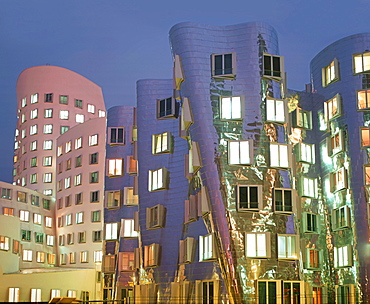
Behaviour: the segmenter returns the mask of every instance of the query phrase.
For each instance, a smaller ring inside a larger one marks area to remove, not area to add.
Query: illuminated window
[[[45,261],[45,252],[43,252],[37,251],[36,254],[36,262],[40,263],[44,263]]]
[[[29,218],[30,212],[26,210],[20,210],[19,213],[20,220],[25,222],[29,222]]]
[[[166,168],[159,168],[161,169],[153,170],[149,170],[149,191],[153,191],[167,189],[167,172]]]
[[[3,215],[9,216],[13,216],[14,214],[14,208],[12,208],[4,207],[3,210]]]
[[[52,218],[47,216],[45,216],[45,226],[51,228],[52,226]]]
[[[359,110],[369,110],[370,108],[370,90],[360,90],[362,91],[357,91],[357,105]]]
[[[32,250],[25,249],[24,248],[22,257],[23,261],[32,261]]]
[[[119,271],[130,271],[130,272],[134,271],[134,252],[119,252]]]
[[[234,78],[236,74],[236,53],[227,53],[223,54],[212,54],[212,76],[214,77],[229,78]]]
[[[20,288],[9,288],[9,291],[8,302],[20,302]]]
[[[53,93],[47,93],[46,92],[44,101],[47,102],[53,102]]]
[[[41,224],[42,222],[42,218],[41,214],[34,213],[34,223],[37,224]]]
[[[27,230],[21,230],[21,240],[24,241],[31,241],[31,231]]]
[[[53,109],[45,109],[44,112],[44,118],[52,118],[53,116]]]
[[[21,132],[21,137],[22,139],[26,137],[26,129],[23,129]]]
[[[74,181],[74,185],[77,186],[81,185],[82,181],[82,174],[79,174],[75,176]]]
[[[353,56],[354,68],[354,72],[355,74],[358,73],[366,72],[370,70],[370,52],[365,52],[367,53],[354,54]]]
[[[90,113],[94,114],[95,112],[95,106],[91,104],[88,104],[87,107],[87,111]]]
[[[82,148],[82,137],[78,137],[80,138],[75,139],[75,149],[79,149]]]
[[[84,115],[82,114],[76,114],[75,119],[77,124],[78,123],[84,123]]]
[[[144,267],[155,267],[159,266],[159,259],[160,245],[155,243],[154,243],[153,244],[145,246],[144,247]]]
[[[72,145],[71,141],[67,141],[69,142],[66,142],[65,147],[65,153],[67,153],[71,151],[72,149]]]
[[[270,258],[271,256],[271,250],[270,246],[271,240],[270,233],[268,232],[250,232],[245,234],[245,249],[246,257],[251,258]]]
[[[80,224],[84,222],[84,212],[77,212],[76,215],[76,224]]]
[[[7,251],[9,250],[10,246],[10,239],[9,237],[1,236],[0,237],[0,250]]]
[[[26,101],[26,97],[24,97],[23,99],[22,97],[21,103],[21,107],[25,107],[27,105]]]
[[[32,288],[31,291],[31,301],[29,302],[39,302],[43,301],[41,299],[41,289],[36,289]]]
[[[324,117],[327,122],[336,117],[340,115],[341,115],[341,101],[340,96],[338,93],[337,95],[324,103]]]
[[[57,156],[61,156],[63,153],[63,146],[58,146],[57,151]]]
[[[65,225],[67,226],[72,225],[72,214],[69,214],[65,215]]]
[[[43,166],[52,166],[52,156],[47,156],[43,158]],[[31,165],[32,167],[32,163],[31,161]]]
[[[266,121],[280,123],[284,124],[286,120],[285,116],[286,110],[284,100],[267,97],[266,100]]]
[[[315,145],[313,144],[307,144],[302,142],[297,145],[297,161],[302,162],[313,164],[315,163]]]
[[[280,78],[284,76],[284,59],[282,56],[278,56],[269,54],[264,54],[264,58],[263,65],[264,76],[276,78]]]
[[[67,189],[71,187],[70,177],[66,177],[64,180],[64,188]]]
[[[124,190],[124,204],[127,205],[137,205],[138,203],[138,195],[135,195],[134,192],[134,188],[132,187],[125,187]]]
[[[230,165],[249,165],[252,163],[253,155],[253,144],[252,140],[243,140],[239,141],[229,141],[228,144],[228,160]]]
[[[94,262],[102,262],[102,258],[103,254],[102,256],[102,251],[100,250],[96,251],[94,251]]]
[[[134,156],[130,155],[128,156],[127,157],[126,165],[127,167],[127,173],[133,175],[133,174],[137,174],[138,166],[138,162],[135,158],[134,160]]]
[[[52,181],[52,173],[44,173],[43,178],[43,182],[46,183],[51,183]]]
[[[370,127],[362,127],[364,128],[360,128],[361,136],[361,146],[362,148],[366,148],[370,147]]]
[[[285,168],[289,168],[290,166],[290,160],[291,150],[290,145],[286,144],[272,143],[270,143],[270,166],[272,167]]]
[[[158,100],[157,101],[157,117],[158,119],[163,118],[175,118],[176,114],[176,106],[177,104],[174,98],[170,97],[169,98]]]
[[[78,234],[78,243],[86,243],[86,232],[84,231],[80,232]]]
[[[49,254],[48,252],[47,256],[47,260],[48,264],[54,265],[56,261],[56,255],[54,254]]]
[[[69,111],[67,110],[60,110],[59,114],[59,118],[63,120],[68,120],[69,118]]]
[[[106,115],[105,111],[102,110],[98,110],[98,117],[105,117]]]
[[[94,134],[94,135],[89,136],[89,146],[93,146],[98,145],[98,134]]]
[[[30,119],[36,119],[38,116],[38,109],[34,109],[30,111]]]
[[[75,99],[75,107],[82,108],[83,106],[83,101],[79,99]]]
[[[106,223],[105,226],[105,239],[108,240],[114,240],[118,239],[118,233],[119,223]]]
[[[122,219],[123,237],[128,238],[134,238],[138,237],[138,233],[134,228],[134,219]]]
[[[26,117],[24,113],[22,114],[21,115],[21,123],[24,123],[26,121]],[[17,136],[17,135],[16,134],[16,136]]]
[[[322,86],[325,87],[334,82],[339,80],[339,67],[338,60],[335,58],[329,65],[323,68],[322,69]]]
[[[108,191],[106,194],[106,207],[109,208],[116,208],[120,206],[121,200],[121,191],[119,190],[115,191]]]
[[[334,231],[338,230],[342,230],[351,227],[351,223],[350,218],[351,214],[349,206],[346,205],[332,210],[332,226]]]
[[[64,95],[60,95],[59,98],[59,103],[62,104],[68,104],[68,96]]]
[[[30,135],[34,135],[37,134],[37,125],[32,125],[30,128]]]
[[[296,127],[308,130],[312,129],[312,112],[310,111],[305,111],[299,108],[298,108],[292,113],[293,127]]]
[[[349,267],[353,266],[353,258],[352,245],[346,245],[348,246],[338,247],[334,247],[334,267],[339,268],[345,267]]]
[[[236,189],[237,191],[237,203],[238,211],[257,211],[262,208],[262,202],[263,204],[262,195],[262,186],[258,185],[238,185]]]
[[[63,253],[59,255],[59,262],[61,265],[65,265],[66,264],[67,256],[65,253]]]
[[[278,258],[281,259],[298,259],[297,240],[297,236],[295,235],[287,235],[279,234],[278,237]]]
[[[108,159],[108,170],[107,174],[109,177],[113,177],[122,176],[123,174],[123,159]]]
[[[156,134],[152,135],[152,154],[156,154],[167,153],[171,152],[172,149],[171,144],[172,137],[170,132],[164,132],[166,133]]]
[[[26,203],[27,201],[27,193],[25,192],[17,191],[17,200],[18,202],[22,202]]]
[[[303,214],[302,212],[302,228],[304,233],[317,233],[318,231],[318,215],[316,214],[304,212]]]
[[[204,261],[213,260],[216,258],[216,247],[214,243],[214,238],[213,234],[209,234],[204,236],[199,236],[199,260],[200,262]]]
[[[330,191],[333,192],[334,192],[347,188],[347,170],[343,167],[333,173],[330,173]]]
[[[83,263],[88,263],[88,251],[81,251],[80,256],[80,262]],[[77,295],[73,296],[76,297],[76,296]]]
[[[243,119],[242,114],[242,100],[240,96],[235,96],[231,97],[221,97],[220,102],[220,118],[226,120],[239,120]]]
[[[157,205],[155,206],[150,208],[146,208],[146,228],[149,229],[163,228],[165,225],[165,218],[166,208],[162,205]]]
[[[317,198],[318,192],[317,179],[305,177],[302,177],[300,181],[300,196],[304,197]]]
[[[295,202],[295,193],[293,189],[283,189],[275,188],[274,190],[274,194],[273,199],[275,212],[280,213],[290,213],[294,212]]]
[[[341,129],[339,132],[327,138],[327,144],[328,156],[332,156],[344,150],[344,133]],[[366,134],[366,128],[362,129],[361,129],[362,141],[362,145],[367,144],[367,138],[368,134]],[[363,129],[364,131],[363,133],[362,131]]]
[[[43,147],[44,150],[52,150],[53,146],[53,141],[51,140],[44,140]]]
[[[38,93],[34,94],[31,95],[30,103],[33,104],[38,102]]]

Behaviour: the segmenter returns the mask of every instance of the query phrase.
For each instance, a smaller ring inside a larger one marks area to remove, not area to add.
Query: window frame
[[[355,75],[364,74],[368,74],[370,71],[370,67],[369,65],[369,69],[364,69],[365,65],[364,64],[364,55],[367,54],[369,55],[366,57],[370,57],[370,52],[362,52],[360,53],[356,53],[352,55],[353,61],[353,74]],[[361,71],[356,71],[356,57],[361,57]],[[370,61],[369,62],[370,64]]]
[[[213,233],[209,233],[211,234],[203,235],[205,236],[201,235],[199,237],[199,262],[206,262],[214,260],[218,259],[217,258],[216,247]]]
[[[319,233],[319,225],[318,227],[319,221],[319,215],[315,213],[311,212],[303,212],[302,215],[302,232],[304,233],[315,234]]]
[[[216,54],[216,53],[211,54],[211,74],[213,78],[220,78],[233,79],[236,77],[237,71],[237,59],[236,52],[229,52],[227,53],[220,53]],[[231,61],[230,59],[231,67],[225,67],[225,56],[228,56],[226,55],[231,55]],[[217,58],[221,58],[221,71],[220,73],[215,71],[219,71],[220,69],[215,70],[217,69],[216,68],[219,63],[216,62]]]
[[[286,124],[288,111],[287,110],[287,106],[286,102],[282,99],[274,98],[270,97],[266,97],[265,104],[265,117],[267,122],[269,122],[282,125]]]
[[[285,260],[298,260],[299,258],[299,247],[298,249],[299,240],[298,235],[294,234],[278,234],[277,237],[277,246],[278,250],[277,251],[277,255],[278,259]],[[285,245],[284,248],[280,248],[281,241],[284,237],[284,241]],[[283,252],[284,250],[284,254],[282,254]]]
[[[302,142],[300,142],[300,143],[296,145],[296,153],[297,159],[295,159],[299,162],[302,162],[310,164],[315,164],[315,144],[310,144]]]
[[[152,153],[153,155],[171,153],[173,152],[173,139],[171,133],[172,132],[167,131],[162,133],[156,134],[152,134]]]
[[[292,146],[289,144],[282,143],[270,142],[270,151],[269,155],[270,159],[270,167],[282,169],[282,170],[291,168],[292,161],[291,157],[292,153]],[[286,149],[286,153],[282,150]],[[274,148],[272,147],[276,147],[276,149]],[[283,156],[286,155],[285,157]]]
[[[156,205],[152,207],[146,208],[146,229],[151,230],[165,227],[166,213],[166,209],[163,205],[159,204]]]
[[[339,207],[332,210],[331,219],[332,227],[333,231],[337,231],[342,230],[349,228],[351,228],[351,210],[349,206],[348,205],[344,205]]]
[[[273,191],[273,201],[274,211],[275,213],[286,214],[291,214],[296,212],[296,193],[295,189],[289,188],[274,188]],[[281,210],[277,210],[280,205],[280,204],[278,205],[276,201],[277,200],[277,196],[276,192],[281,190],[281,197],[282,203],[281,201]],[[290,191],[290,198],[291,206],[288,206],[290,205],[284,201],[286,201],[286,197],[285,193],[289,193]]]
[[[353,265],[353,245],[346,245],[340,247],[334,246],[334,268],[343,268],[352,267]]]
[[[340,80],[339,63],[337,58],[334,58],[329,64],[322,68],[322,87],[325,88],[329,86],[331,84]]]
[[[123,127],[108,127],[108,136],[109,134],[108,140],[109,138],[108,144],[112,146],[121,145],[125,145],[125,128]]]
[[[149,192],[153,192],[163,190],[167,190],[168,188],[168,177],[169,175],[167,169],[164,167],[162,167],[157,169],[148,171],[149,175],[148,182],[148,188]]]
[[[330,184],[330,191],[333,193],[337,192],[341,190],[349,188],[348,187],[348,183],[347,170],[343,167],[342,167],[337,170],[336,171],[329,174]]]
[[[236,186],[236,197],[237,211],[240,212],[249,212],[247,211],[257,212],[263,208],[263,202],[262,185],[245,185],[241,184]],[[241,207],[241,203],[245,203],[240,201],[242,197],[241,192],[241,188],[247,188],[246,197],[247,202],[244,202],[248,205],[245,207]],[[250,192],[250,188],[253,188],[251,187],[256,188],[257,192],[257,202],[250,202],[251,193]],[[257,207],[251,207],[251,203],[257,203]]]
[[[342,115],[342,103],[341,96],[338,92],[335,96],[328,100],[324,102],[324,119],[326,123],[328,123],[332,120]],[[334,110],[334,104],[336,107],[335,113]]]
[[[245,256],[248,258],[256,259],[260,259],[271,258],[271,233],[269,232],[246,232],[245,235]],[[253,252],[256,254],[251,254],[249,253]],[[263,254],[261,254],[261,251],[263,251]],[[265,247],[263,248],[261,250],[261,247]],[[264,237],[259,237],[262,236]]]
[[[253,152],[254,144],[253,140],[251,139],[247,139],[249,140],[229,140],[228,143],[228,164],[231,166],[248,166],[253,164],[254,158]],[[243,146],[248,142],[247,147]],[[238,159],[238,161],[234,161],[234,159]]]
[[[244,106],[245,102],[244,95],[239,95],[241,96],[220,96],[219,103],[219,110],[220,120],[223,121],[242,121],[244,117],[243,116],[245,110]],[[224,114],[227,113],[227,115]]]
[[[178,114],[178,104],[173,96],[162,99],[157,99],[157,109],[156,111],[157,119],[161,120],[162,119],[169,119],[177,118]]]

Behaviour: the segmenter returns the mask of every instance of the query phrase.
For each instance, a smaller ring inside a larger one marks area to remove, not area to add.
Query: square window
[[[68,104],[68,96],[64,95],[60,95],[59,98],[59,103],[62,104]]]
[[[95,211],[92,211],[91,216],[91,222],[100,222],[101,220],[101,211],[99,210]]]
[[[341,99],[339,94],[336,94],[333,98],[328,100],[329,101],[324,102],[324,118],[326,122],[328,122],[332,119],[341,115]]]
[[[114,240],[118,239],[118,233],[119,223],[106,223],[105,226],[105,239],[108,240]]]
[[[283,189],[275,188],[274,190],[274,194],[273,199],[275,212],[280,213],[292,213],[294,212],[295,204],[295,193],[294,189]]]
[[[164,132],[166,133],[156,134],[152,135],[152,154],[155,154],[168,153],[172,152],[172,136],[170,132]]]
[[[249,232],[245,234],[245,249],[246,257],[259,259],[260,258],[271,258],[271,250],[270,245],[271,241],[270,232]]]
[[[109,208],[115,208],[119,207],[121,203],[121,200],[122,192],[119,190],[115,191],[107,191],[106,194],[106,207]]]
[[[334,231],[346,229],[351,227],[351,222],[350,220],[351,214],[349,206],[346,205],[332,210],[332,226]]]
[[[26,203],[27,201],[27,193],[25,192],[17,191],[17,201],[20,202]]]
[[[27,230],[21,230],[21,240],[24,241],[31,241],[31,231]]]
[[[44,112],[44,118],[52,118],[53,116],[53,109],[45,109]]]
[[[98,179],[99,175],[97,174],[100,172],[94,172],[90,173],[90,183],[98,183]]]
[[[53,141],[51,140],[45,140],[44,142],[43,149],[46,150],[52,150],[53,146]]]
[[[176,118],[177,111],[177,104],[174,98],[170,97],[169,98],[157,100],[157,117],[158,119],[165,118]]]
[[[98,110],[98,117],[105,117],[106,115],[105,111],[102,110]]]
[[[370,52],[366,52],[364,53],[354,54],[353,57],[354,74],[361,73],[366,72],[370,70]]]
[[[119,252],[119,271],[127,271],[131,272],[135,270],[134,267],[134,252]],[[130,302],[129,300],[128,302]]]
[[[23,252],[23,261],[30,261],[31,263],[32,259],[32,250],[24,249]]]
[[[159,266],[159,259],[160,245],[155,243],[154,243],[153,244],[145,246],[144,247],[144,267],[155,267]]]
[[[51,124],[47,124],[45,125],[44,126],[44,134],[52,134],[53,132],[53,125]]]
[[[199,236],[199,262],[212,260],[216,259],[216,247],[214,243],[214,238],[213,234],[209,234],[204,236]]]
[[[347,187],[347,170],[343,167],[336,171],[337,172],[330,173],[330,191],[334,193],[340,190],[348,188]]]
[[[252,163],[253,157],[253,141],[251,140],[242,140],[238,141],[229,141],[228,144],[228,160],[230,165],[249,165]]]
[[[316,163],[315,162],[315,145],[313,144],[307,144],[302,142],[297,145],[296,144],[297,154],[296,152],[297,157],[297,161],[312,164]]]
[[[40,224],[41,226],[42,222],[42,218],[41,214],[34,213],[34,224]]]
[[[278,259],[298,259],[298,250],[297,246],[298,244],[297,239],[297,235],[289,235],[279,234],[278,237]]]
[[[108,177],[114,177],[123,176],[123,159],[119,158],[120,159],[108,159],[108,171],[107,173]]]
[[[166,208],[162,205],[157,205],[155,206],[150,208],[146,208],[146,228],[149,229],[153,229],[162,228],[165,226]]]
[[[312,112],[310,111],[305,111],[298,107],[292,114],[293,127],[301,128],[307,130],[311,130],[312,128]]]
[[[329,65],[323,68],[322,69],[322,87],[326,87],[330,84],[334,82],[339,80],[339,64],[337,59],[335,58]]]
[[[267,96],[266,101],[266,121],[268,121],[276,123],[285,124],[286,120],[286,106],[284,100],[280,99],[275,99]]]
[[[236,53],[228,53],[224,54],[212,54],[212,75],[213,77],[224,78],[234,78],[236,74]]]
[[[112,145],[123,145],[125,136],[124,135],[124,128],[122,127],[110,127],[109,129],[108,127],[109,144]]]
[[[52,166],[52,156],[47,156],[43,158],[43,166]],[[32,158],[31,160],[31,167],[32,165]]]
[[[33,104],[38,102],[38,93],[34,94],[31,95],[30,103]]]
[[[47,93],[46,92],[44,101],[47,102],[53,102],[53,93]]]
[[[291,146],[287,144],[271,143],[270,144],[270,165],[271,167],[284,168],[289,168],[291,163],[290,159],[291,151]]]
[[[262,196],[262,186],[260,185],[239,185],[236,187],[237,195],[237,205],[238,211],[257,211],[261,209],[262,209],[262,205],[263,201]]]
[[[2,188],[1,191],[1,198],[11,199],[11,189],[6,188]]]
[[[83,101],[79,99],[75,99],[75,107],[82,108],[83,106]]]
[[[149,170],[149,189],[150,193],[152,191],[167,189],[168,187],[168,183],[167,179],[168,173],[166,169],[167,168],[159,168],[161,169],[153,170]]]
[[[229,97],[221,97],[220,100],[220,119],[223,120],[242,120],[243,118],[242,114],[243,116],[242,100],[241,96],[233,96]]]
[[[96,114],[95,113],[95,105],[89,104],[88,103],[87,108],[88,113]]]
[[[349,267],[353,266],[353,258],[352,245],[345,245],[347,246],[339,247],[334,247],[334,267],[336,268],[340,268]]]
[[[69,130],[69,126],[61,126],[60,129],[60,134],[63,134]]]
[[[125,187],[124,190],[124,205],[129,205],[127,206],[133,205],[137,205],[138,203],[138,195],[135,195],[134,192],[134,188],[132,187]]]
[[[98,145],[98,134],[93,134],[95,135],[90,135],[89,138],[89,146],[94,146]]]
[[[60,110],[60,113],[59,118],[63,120],[68,120],[69,118],[69,111],[67,110]]]
[[[284,57],[275,55],[268,54],[264,54],[263,66],[264,76],[265,77],[280,78],[284,77]]]

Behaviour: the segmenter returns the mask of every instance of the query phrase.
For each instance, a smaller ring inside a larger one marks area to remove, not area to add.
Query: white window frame
[[[287,188],[274,188],[274,197],[273,195],[274,211],[276,213],[280,213],[287,214],[294,213],[296,210],[296,194],[295,189]],[[281,204],[277,205],[277,191],[281,192]],[[289,205],[287,201],[286,202],[287,196],[289,197],[290,195],[290,200],[291,204]]]
[[[106,112],[103,110],[98,110],[98,117],[106,117]]]
[[[300,181],[300,196],[304,197],[313,198],[317,198],[318,192],[317,178],[302,177]]]
[[[167,182],[168,177],[168,173],[166,168],[163,167],[155,170],[149,170],[149,177],[148,188],[149,192],[151,192],[159,190],[164,190],[168,188],[168,180]]]
[[[78,186],[82,184],[82,174],[80,174],[82,173],[78,174],[75,176],[74,183],[75,186]]]
[[[163,228],[165,225],[166,208],[163,205],[159,204],[149,208],[146,208],[146,228],[148,229],[152,229]]]
[[[31,126],[30,127],[30,135],[34,135],[37,134],[38,130],[36,129],[38,129],[38,125],[36,124]]]
[[[46,244],[49,246],[54,246],[54,243],[55,239],[54,235],[46,235]]]
[[[76,224],[83,224],[84,222],[84,213],[82,210],[81,212],[77,212],[75,215],[75,220]]]
[[[199,236],[199,262],[214,260],[215,260],[217,256],[216,253],[216,248],[215,243],[214,236],[212,233],[204,236]]]
[[[22,259],[23,261],[32,262],[32,259],[33,251],[28,249],[23,249],[22,255]]]
[[[303,162],[311,164],[314,164],[315,162],[315,144],[309,144],[301,142],[297,146],[297,157],[299,162]]]
[[[271,236],[270,232],[249,232],[245,233],[245,254],[247,258],[261,259],[262,258],[271,258],[271,246],[270,248],[271,240]]]
[[[119,223],[117,222],[115,223],[105,223],[105,240],[114,240],[118,239],[119,225]]]
[[[244,211],[257,211],[262,209],[263,207],[262,185],[237,185],[236,188],[236,197],[237,209],[239,212]],[[251,194],[255,194],[250,192],[252,191],[257,191],[257,202],[251,202]],[[242,197],[242,195],[241,191],[244,191],[241,189],[246,189],[246,193],[244,193]],[[245,196],[246,201],[244,202],[241,201],[243,196]],[[243,206],[240,205],[243,204]]]
[[[43,180],[44,183],[51,183],[52,181],[52,173],[48,172],[50,173],[44,173]]]
[[[67,189],[71,187],[71,178],[70,177],[66,177],[64,180],[64,185],[65,187],[63,188]]]
[[[87,112],[90,113],[95,114],[95,105],[91,104],[87,104]]]
[[[41,225],[42,223],[42,215],[38,213],[34,213],[33,216],[33,220],[34,224],[38,224]]]
[[[332,210],[332,226],[334,231],[336,231],[346,229],[351,227],[351,210],[349,206],[348,205],[344,205],[344,206],[339,207]]]
[[[42,301],[41,294],[41,289],[37,288],[32,288],[31,291],[31,297],[30,302],[40,302]]]
[[[291,160],[291,145],[287,144],[277,143],[270,142],[270,166],[272,167],[279,168],[283,168],[285,169],[290,168]]]
[[[30,111],[30,118],[31,120],[34,119],[38,118],[38,110],[37,108]]]
[[[231,140],[229,141],[228,142],[228,159],[229,165],[241,165],[239,166],[251,165],[253,161],[253,140],[241,140],[237,141]]]
[[[8,302],[20,302],[20,288],[16,287],[11,287],[7,290],[9,290],[8,295]]]
[[[134,219],[121,219],[121,226],[123,230],[123,237],[126,238],[137,238],[139,235],[137,231],[135,231],[135,226]]]
[[[305,233],[318,233],[319,231],[318,223],[319,221],[319,215],[311,212],[303,212],[302,215],[302,232]]]
[[[76,150],[82,148],[82,137],[78,137],[80,138],[75,139],[75,148]]]
[[[286,102],[284,101],[285,100],[268,97],[266,97],[266,105],[265,103],[266,109],[266,121],[267,121],[280,124],[285,124],[286,122],[286,115],[287,111],[286,106]]]
[[[298,239],[298,235],[290,234],[278,234],[278,245],[277,243],[278,251],[278,259],[284,259],[295,260],[299,259],[299,253],[298,246],[299,242]]]
[[[118,158],[114,159],[108,159],[107,162],[107,176],[110,177],[116,177],[123,176],[124,174],[124,160],[121,158]]]
[[[366,72],[368,72],[370,69],[370,52],[363,52],[365,53],[361,53],[353,54],[353,68],[354,74],[360,74]]]
[[[44,118],[52,118],[53,116],[53,109],[45,109],[44,112]]]
[[[134,187],[124,187],[124,205],[130,206],[131,205],[135,206],[139,204],[138,203],[139,199],[137,194],[134,194]]]
[[[65,215],[65,225],[68,226],[72,225],[72,214],[69,214]]]
[[[220,119],[223,120],[241,120],[243,119],[244,107],[244,100],[243,96],[230,96],[228,97],[220,97],[219,105],[220,111]]]
[[[95,135],[90,135],[89,138],[89,146],[94,146],[98,145],[98,134],[93,134]]]
[[[20,210],[19,213],[20,221],[29,222],[30,214],[31,213],[27,210]]]
[[[353,245],[345,245],[347,246],[338,247],[334,246],[334,267],[337,268],[341,268],[352,267],[353,265]]]
[[[283,56],[268,54],[269,53],[264,53],[263,58],[263,76],[267,78],[278,79],[284,78],[284,58]],[[269,65],[271,69],[272,70],[268,70],[266,65],[267,61],[269,61]],[[276,62],[277,60],[278,62],[278,70],[275,70]]]
[[[30,97],[30,104],[38,103],[38,93],[34,93],[36,94],[32,94]]]
[[[67,110],[60,110],[59,114],[59,118],[62,120],[68,120],[69,118],[69,111]]]

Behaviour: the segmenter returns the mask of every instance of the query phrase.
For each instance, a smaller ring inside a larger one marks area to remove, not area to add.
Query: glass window
[[[278,258],[281,259],[298,259],[297,244],[297,236],[295,235],[285,235],[279,234],[278,237]]]
[[[346,205],[332,210],[332,222],[333,230],[342,230],[351,227],[350,223],[351,224],[350,220],[351,214],[349,206]]]
[[[94,172],[90,173],[90,183],[98,183],[98,173],[100,172]]]
[[[209,234],[204,236],[199,236],[199,262],[210,260],[212,260],[216,258],[215,246],[213,238],[213,234]]]
[[[271,243],[270,237],[270,233],[268,232],[263,232],[259,233],[255,232],[250,232],[245,234],[245,248],[246,256],[249,258],[270,258],[271,256],[270,242]]]
[[[324,103],[324,117],[327,122],[341,114],[341,109],[340,96],[338,93],[336,96],[329,100]]]
[[[34,94],[31,95],[30,103],[33,104],[38,102],[38,93]]]
[[[105,117],[106,115],[105,111],[102,110],[98,110],[98,117]]]
[[[167,172],[166,168],[159,168],[161,169],[153,170],[149,170],[149,191],[162,190],[167,188]]]
[[[105,226],[105,239],[108,240],[114,240],[118,238],[118,229],[119,223],[106,223]]]
[[[53,146],[53,141],[51,140],[45,140],[44,142],[43,149],[46,150],[52,150]]]
[[[159,266],[159,257],[160,245],[158,244],[153,243],[153,244],[145,246],[144,247],[144,267],[154,267]]]
[[[253,155],[252,156],[253,150],[253,144],[252,140],[242,140],[240,141],[229,141],[228,144],[228,149],[229,151],[228,156],[229,164],[232,165],[249,165],[252,163]]]
[[[318,179],[303,177],[301,178],[300,187],[300,196],[313,198],[317,198],[318,191],[317,180]]]
[[[101,220],[101,211],[99,210],[95,211],[92,211],[91,216],[91,222],[100,222]]]
[[[291,151],[289,144],[270,143],[270,166],[272,167],[285,168],[289,168],[290,166],[290,157]]]
[[[76,174],[74,181],[74,185],[77,186],[81,185],[82,181],[82,174],[78,174],[77,176]]]
[[[106,195],[106,207],[109,208],[115,208],[120,206],[122,193],[120,190],[116,190],[118,191],[108,191]]]
[[[302,142],[297,145],[297,147],[298,155],[297,160],[301,162],[305,162],[307,163],[314,164],[315,162],[315,145],[313,144],[307,144]]]
[[[172,137],[170,132],[164,132],[166,133],[156,134],[152,135],[152,154],[156,154],[167,153],[171,152],[171,141]]]
[[[53,102],[53,93],[47,93],[46,92],[44,101],[47,102]]]
[[[31,302],[41,302],[41,289],[36,289],[32,288],[31,291]]]
[[[43,166],[52,166],[52,156],[47,156],[43,158]],[[32,165],[32,160],[31,162],[31,167]]]
[[[30,119],[36,119],[38,116],[38,109],[34,109],[30,111]]]
[[[53,109],[45,109],[44,112],[44,118],[52,118],[53,116]]]
[[[315,248],[306,248],[306,268],[309,269],[319,269],[321,264],[321,253],[319,249]]]
[[[347,188],[347,171],[343,167],[336,171],[337,172],[330,173],[330,191],[333,192],[334,192]]]
[[[242,114],[243,116],[242,109],[242,101],[240,96],[233,96],[229,97],[221,97],[220,102],[220,118],[226,120],[239,120],[243,119]]]
[[[34,135],[37,134],[37,125],[34,125],[30,126],[30,135]]]
[[[26,210],[20,210],[19,213],[20,221],[29,222],[29,220],[30,212]]]
[[[63,134],[69,130],[69,126],[61,126],[60,129],[60,134]]]
[[[336,59],[334,59],[330,64],[322,69],[322,86],[325,87],[334,82],[339,80],[339,67],[338,60]]]
[[[146,208],[146,228],[149,229],[163,228],[165,225],[165,218],[166,208],[162,205],[157,205],[155,206],[150,208]]]
[[[349,267],[353,266],[353,260],[352,245],[345,245],[347,246],[339,247],[334,247],[334,267],[339,268],[345,267]]]
[[[318,215],[316,214],[304,212],[303,214],[302,212],[302,224],[303,232],[306,233],[317,233],[318,231]]]
[[[283,189],[275,188],[274,191],[274,202],[275,212],[286,213],[291,213],[295,210],[293,210],[295,203],[294,205],[295,200],[294,195],[294,190],[292,189]]]
[[[224,54],[212,54],[212,76],[217,77],[222,77],[231,78],[235,77],[236,71],[236,54],[234,53],[228,53]]]
[[[17,287],[13,288],[9,288],[8,302],[20,302],[20,288],[16,288]]]
[[[134,219],[122,219],[123,237],[128,238],[134,238],[138,237],[138,233],[134,228]]]
[[[266,77],[275,77],[280,78],[284,76],[284,69],[283,57],[269,54],[264,54],[263,69],[265,78]]]
[[[77,193],[75,196],[75,205],[79,205],[83,203],[82,197],[83,197],[82,191],[81,193]]]
[[[238,185],[237,188],[237,203],[238,211],[247,211],[251,210],[253,211],[257,211],[262,208],[262,186],[258,185]]]
[[[175,117],[176,113],[176,103],[174,98],[170,97],[169,98],[157,100],[157,118],[171,118]]]
[[[134,188],[132,187],[125,187],[124,190],[124,204],[127,205],[137,205],[138,203],[138,195],[134,194]]]
[[[75,167],[81,167],[82,165],[82,155],[78,155],[80,156],[77,156],[75,161],[76,161]]]
[[[285,105],[284,100],[267,97],[266,100],[266,120],[271,122],[280,123],[284,124],[286,121],[286,109]]]
[[[32,250],[24,249],[23,252],[23,261],[32,261]]]
[[[95,153],[90,154],[90,159],[89,157],[90,161],[90,164],[97,164],[98,162],[98,154],[97,152]]]
[[[51,183],[52,181],[52,173],[44,173],[43,178],[43,182],[46,183]]]
[[[90,113],[95,114],[95,105],[89,104],[87,106],[87,111]]]
[[[59,98],[59,103],[62,104],[68,104],[68,96],[64,95],[60,95]]]
[[[359,110],[369,110],[370,108],[370,90],[360,90],[362,91],[357,91],[357,105]]]
[[[366,53],[355,54],[353,55],[354,69],[354,73],[360,73],[365,72],[370,70],[370,52],[366,52]]]
[[[24,98],[22,98],[21,102],[21,106],[22,108],[26,106],[27,105],[26,98],[25,96]]]
[[[89,146],[94,146],[98,145],[98,134],[94,134],[94,135],[89,136]]]
[[[84,222],[84,212],[77,212],[76,215],[76,224],[80,224]]]
[[[79,99],[75,99],[75,107],[82,108],[83,106],[83,101]]]
[[[110,177],[114,177],[121,176],[124,174],[123,171],[123,159],[108,159],[108,170],[107,175]]]
[[[82,114],[76,114],[75,119],[77,123],[83,123],[84,121],[84,115]]]
[[[79,149],[82,148],[82,137],[78,137],[80,138],[75,139],[75,149]]]
[[[67,110],[60,110],[60,113],[59,118],[63,120],[68,120],[69,118],[69,111]]]
[[[115,128],[111,127],[113,128],[108,128],[109,140],[109,144],[124,144],[124,129],[123,127],[119,127]]]
[[[340,131],[333,135],[327,138],[327,144],[328,156],[333,156],[338,153],[344,150],[344,133],[341,129]],[[364,129],[361,129],[362,141],[362,145],[366,144],[367,137],[366,136],[366,130],[363,134],[362,131]]]
[[[92,203],[101,201],[100,200],[100,198],[99,191],[92,191],[90,194],[90,202]]]
[[[312,112],[310,111],[305,111],[299,108],[297,108],[292,114],[293,126],[296,127],[308,130],[311,130],[312,128]]]

